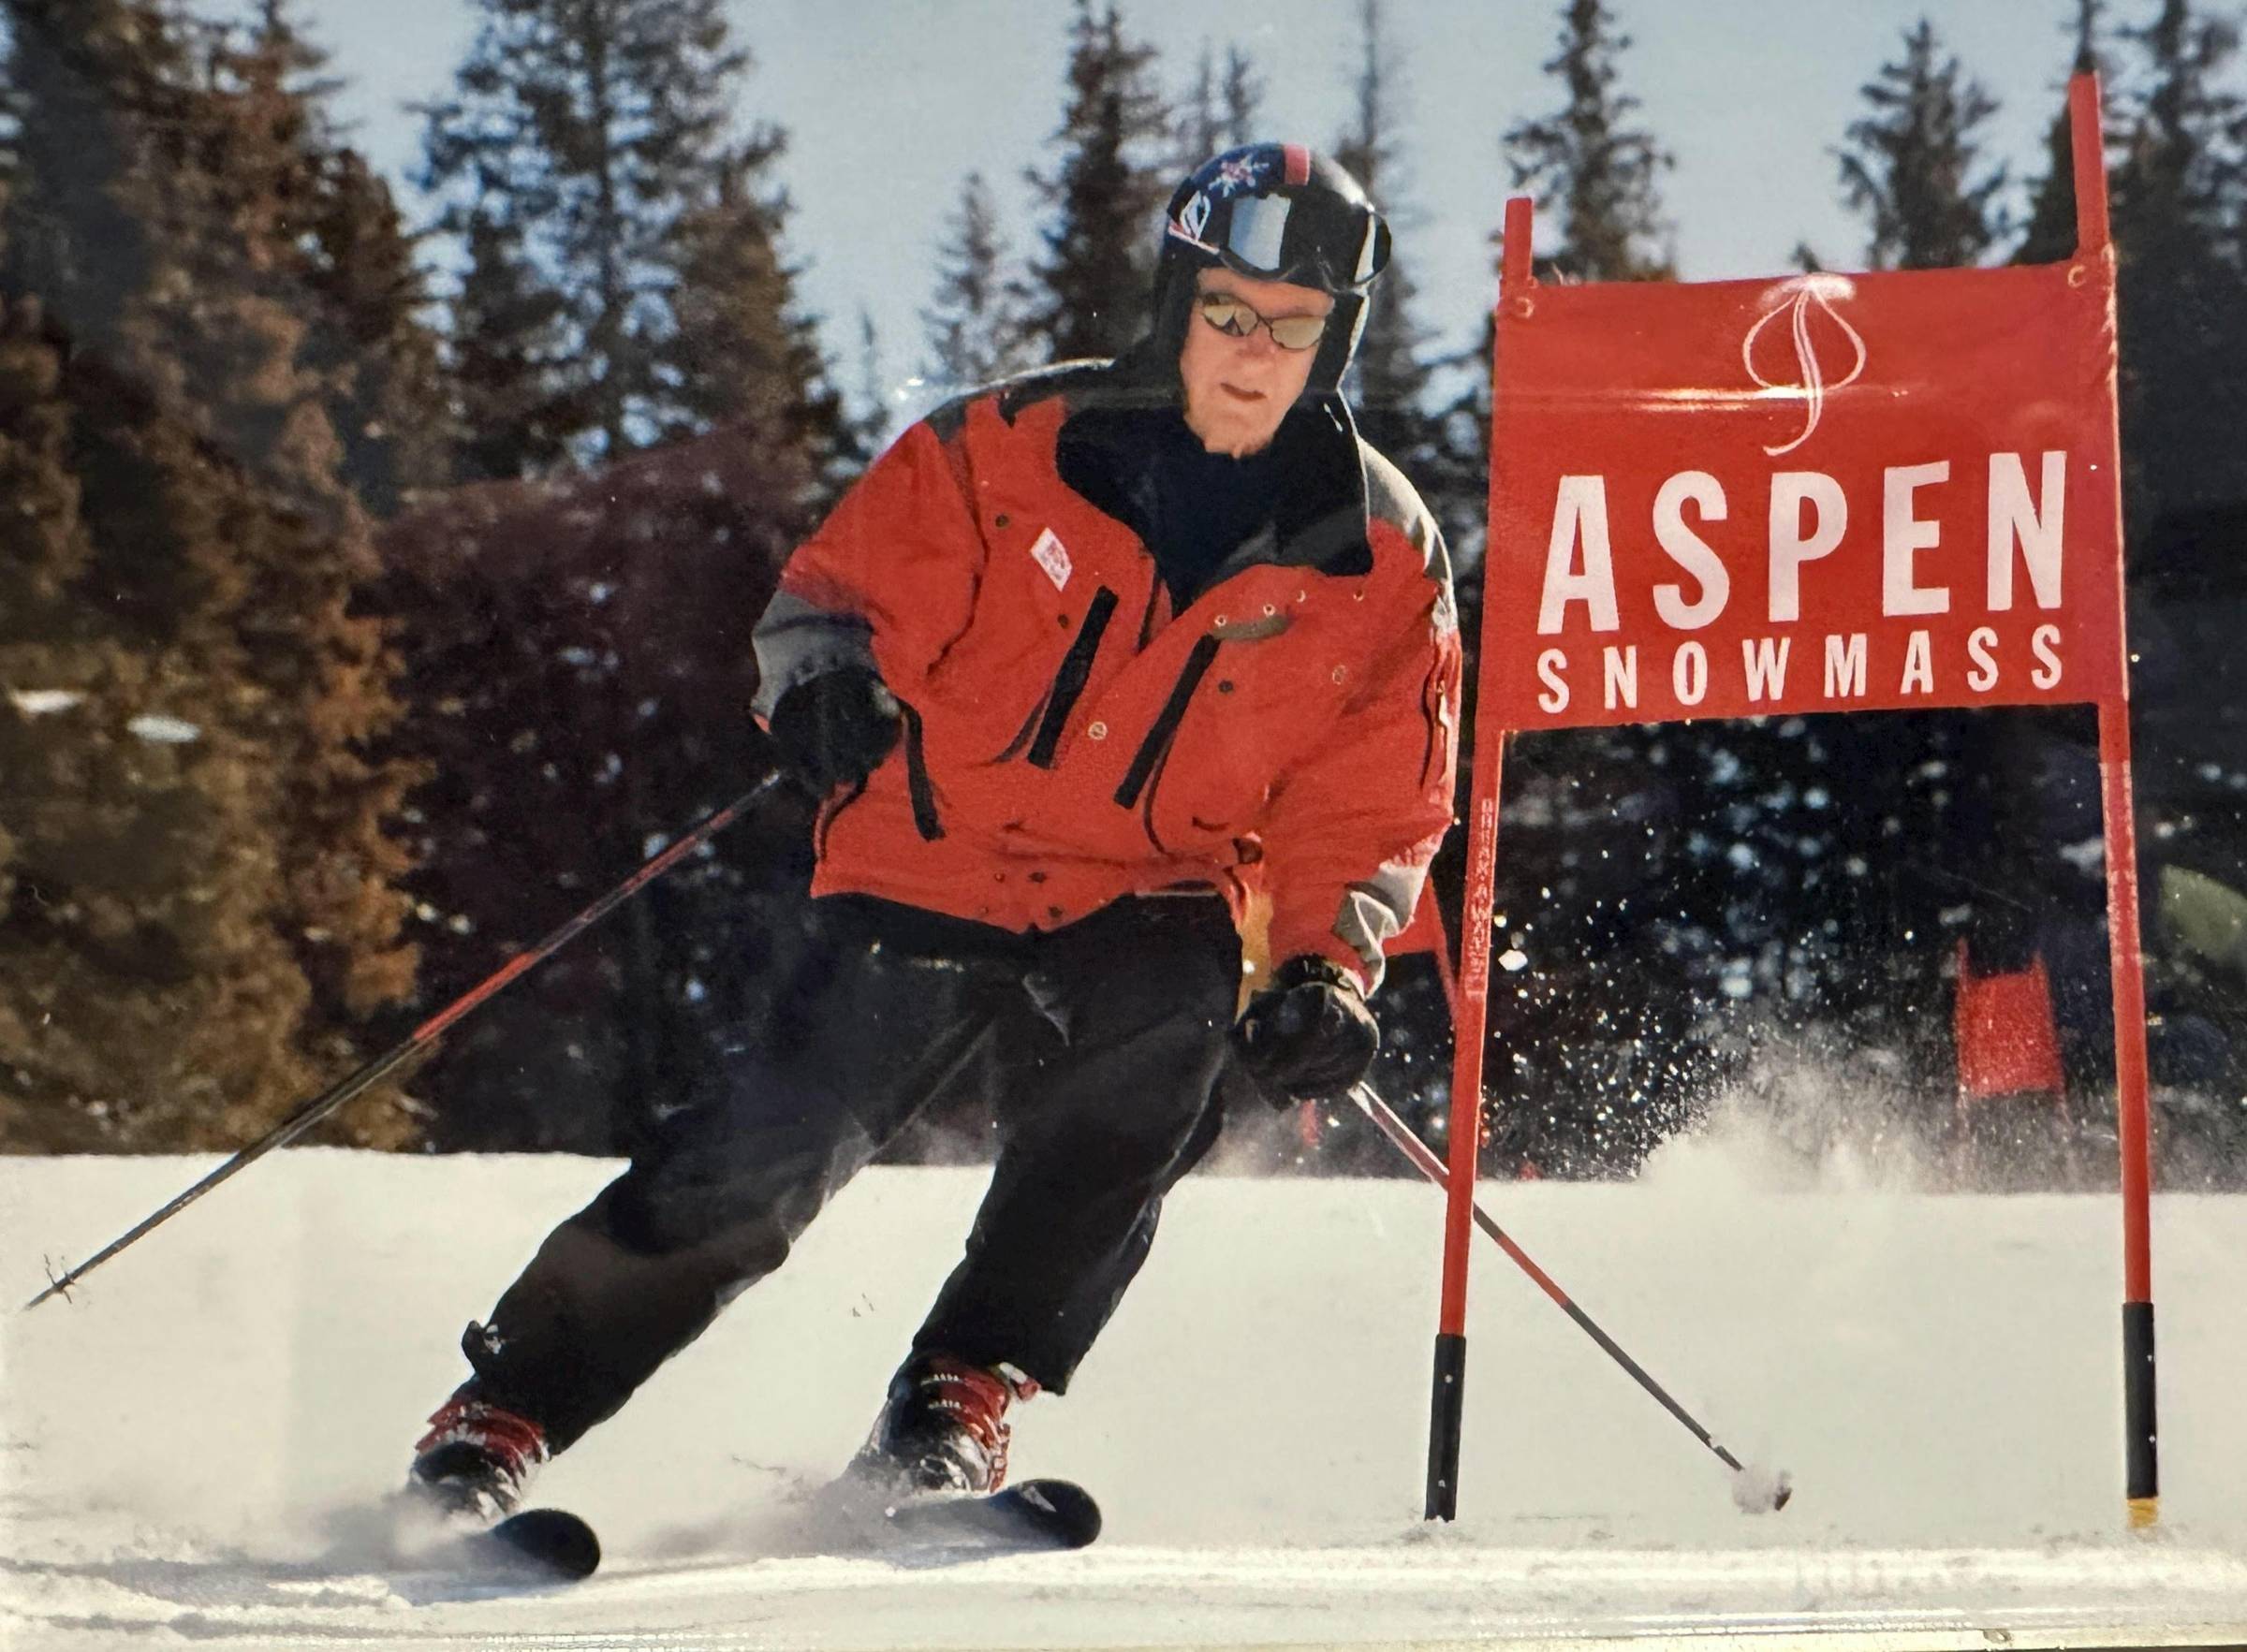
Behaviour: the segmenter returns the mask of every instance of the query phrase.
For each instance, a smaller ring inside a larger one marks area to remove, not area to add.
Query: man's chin
[[[1238,459],[1251,456],[1270,446],[1277,430],[1244,426],[1228,422],[1204,431],[1197,431],[1206,451]]]

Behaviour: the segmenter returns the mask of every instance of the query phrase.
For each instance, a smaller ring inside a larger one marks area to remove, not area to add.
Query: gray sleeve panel
[[[809,679],[841,667],[856,665],[877,670],[871,645],[872,626],[859,615],[825,610],[785,590],[775,594],[756,628],[753,639],[760,680],[751,708],[757,716],[768,721],[784,694]]]
[[[1392,864],[1382,867],[1372,878],[1353,884],[1345,890],[1333,932],[1355,951],[1367,968],[1372,989],[1378,989],[1385,970],[1385,943],[1406,927],[1416,910],[1427,874],[1425,866]]]
[[[1367,487],[1367,507],[1370,519],[1388,521],[1398,528],[1422,556],[1427,574],[1440,588],[1436,619],[1439,627],[1456,628],[1457,618],[1448,549],[1435,519],[1409,481],[1388,458],[1360,439],[1359,446]]]
[[[1449,580],[1448,560],[1435,519],[1410,482],[1386,456],[1360,439],[1359,447],[1367,487],[1367,508],[1370,519],[1387,521],[1398,527],[1423,554],[1431,576]]]

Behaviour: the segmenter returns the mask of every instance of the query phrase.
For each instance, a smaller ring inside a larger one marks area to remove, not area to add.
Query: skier
[[[1064,363],[962,398],[905,431],[794,554],[756,632],[759,715],[784,756],[822,797],[807,952],[692,1094],[668,1099],[631,1167],[555,1232],[463,1347],[474,1373],[430,1421],[408,1487],[449,1514],[492,1520],[519,1506],[531,1469],[605,1418],[748,1285],[778,1266],[821,1206],[924,1106],[972,1085],[996,1107],[998,1162],[962,1258],[916,1337],[852,1471],[895,1490],[993,1491],[1006,1476],[1009,1404],[1066,1384],[1147,1254],[1163,1196],[1215,1138],[1219,1070],[1229,1055],[1273,1101],[1336,1093],[1364,1075],[1379,1043],[1368,1000],[1450,818],[1461,658],[1447,556],[1432,517],[1394,467],[1358,438],[1339,387],[1389,249],[1387,227],[1346,171],[1296,144],[1234,149],[1194,170],[1168,202],[1147,333],[1115,360]],[[1240,920],[1254,890],[1269,895],[1270,980],[1242,1006]]]

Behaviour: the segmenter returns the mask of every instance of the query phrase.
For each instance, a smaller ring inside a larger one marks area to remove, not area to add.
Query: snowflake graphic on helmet
[[[1263,172],[1267,169],[1261,163],[1263,158],[1259,154],[1252,153],[1220,161],[1214,178],[1210,180],[1206,187],[1218,194],[1229,194],[1243,190],[1260,189]]]
[[[1261,195],[1268,185],[1270,169],[1268,155],[1254,150],[1220,158],[1200,185],[1177,212],[1173,222],[1196,245],[1200,245],[1217,203],[1241,195]]]

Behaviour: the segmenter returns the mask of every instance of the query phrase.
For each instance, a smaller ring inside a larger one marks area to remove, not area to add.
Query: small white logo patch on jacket
[[[1057,590],[1065,590],[1073,570],[1071,560],[1064,545],[1050,528],[1046,528],[1031,548],[1031,554],[1053,583]]]

